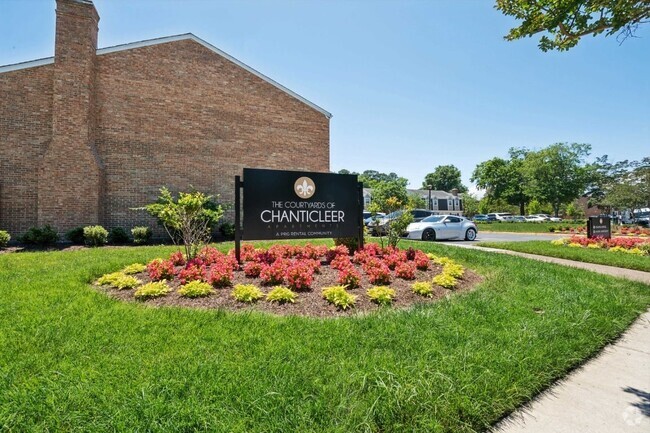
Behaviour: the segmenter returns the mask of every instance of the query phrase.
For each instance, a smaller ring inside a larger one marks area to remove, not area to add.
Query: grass
[[[502,222],[484,223],[478,222],[477,225],[479,232],[485,232],[489,231],[496,232],[535,233],[551,233],[548,228],[553,227],[555,228],[559,226],[575,228],[582,227],[586,227],[586,224],[582,223],[572,223],[564,222],[560,223],[544,222],[540,223],[528,222]]]
[[[446,255],[483,274],[486,280],[473,292],[406,311],[387,311],[352,318],[317,319],[173,308],[156,308],[113,300],[87,285],[97,276],[172,252],[170,247],[146,247],[0,255],[0,431],[47,432],[51,431],[228,432],[484,432],[489,426],[575,367],[619,335],[650,303],[649,286],[525,259],[432,244],[403,242],[431,253]]]
[[[641,256],[619,252],[610,252],[604,249],[572,248],[565,246],[559,246],[553,245],[548,241],[525,241],[521,242],[481,242],[476,245],[541,255],[597,264],[613,266],[624,268],[650,272],[650,256]]]

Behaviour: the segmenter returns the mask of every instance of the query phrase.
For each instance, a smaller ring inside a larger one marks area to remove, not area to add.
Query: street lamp
[[[427,208],[428,210],[432,210],[431,193],[432,189],[432,185],[428,184],[427,186],[428,192],[428,206]]]

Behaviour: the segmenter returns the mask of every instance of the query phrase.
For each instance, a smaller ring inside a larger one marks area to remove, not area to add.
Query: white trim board
[[[191,33],[170,36],[124,44],[111,47],[103,48],[97,50],[97,55],[107,54],[132,49],[155,45],[184,40],[193,40],[208,49],[225,58],[238,66],[255,75],[270,84],[302,102],[326,116],[328,119],[332,117],[332,114],[298,94],[285,87],[258,71],[233,57]],[[54,63],[54,57],[47,58],[13,64],[12,65],[0,66],[0,73],[40,66]]]

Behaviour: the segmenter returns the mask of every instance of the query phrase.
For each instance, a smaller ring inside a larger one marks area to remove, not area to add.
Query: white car
[[[429,241],[455,239],[464,239],[470,241],[475,240],[478,231],[476,225],[471,221],[463,217],[448,215],[434,215],[423,219],[419,222],[408,224],[406,237],[409,239],[415,239]]]
[[[548,220],[544,217],[539,215],[530,215],[526,217],[526,222],[544,222]]]

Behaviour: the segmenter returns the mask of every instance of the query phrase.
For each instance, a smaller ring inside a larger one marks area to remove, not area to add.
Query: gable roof
[[[240,61],[209,43],[191,33],[177,35],[146,40],[97,49],[96,54],[100,55],[166,43],[184,40],[191,40],[198,43],[206,48],[228,60],[270,84],[307,105],[326,116],[328,119],[332,117],[332,114],[310,101],[273,80],[260,72]],[[4,66],[0,66],[0,73],[40,66],[54,63],[54,57],[46,58],[23,62]]]

